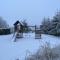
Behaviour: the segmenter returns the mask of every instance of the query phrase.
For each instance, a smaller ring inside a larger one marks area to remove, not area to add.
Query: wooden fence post
[[[35,39],[41,39],[41,33],[40,26],[38,29],[36,25],[35,24]]]

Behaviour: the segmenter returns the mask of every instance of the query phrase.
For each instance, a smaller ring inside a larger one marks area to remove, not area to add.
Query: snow
[[[20,60],[24,60],[26,55],[28,55],[34,53],[38,50],[41,45],[43,45],[47,42],[49,42],[51,45],[51,47],[54,47],[60,44],[60,38],[58,37],[47,35],[42,34],[42,39],[35,39],[35,37],[34,33],[26,33],[28,34],[24,33],[24,38],[20,39],[17,39],[17,42],[13,42],[13,40],[12,39],[14,38],[12,38],[13,34],[9,35],[4,35],[0,36],[0,60],[16,60],[18,57]]]

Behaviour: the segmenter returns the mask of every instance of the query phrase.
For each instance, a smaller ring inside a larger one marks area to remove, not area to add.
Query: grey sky
[[[56,11],[60,9],[60,0],[0,0],[0,16],[2,16],[9,24],[10,25],[11,24],[12,25],[16,20],[21,19],[19,20],[26,19],[27,19],[28,22],[32,24],[39,24],[42,19],[44,16],[47,17],[52,17],[55,13]]]

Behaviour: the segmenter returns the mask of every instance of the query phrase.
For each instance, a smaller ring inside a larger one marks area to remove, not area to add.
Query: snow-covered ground
[[[45,44],[45,42],[49,42],[51,45],[51,47],[55,47],[55,46],[60,44],[60,38],[58,37],[47,35],[42,34],[42,39],[35,39],[35,37],[34,33],[26,33],[28,34],[24,34],[24,38],[20,39],[17,40],[17,42],[13,42],[13,38],[11,37],[14,35],[10,34],[12,35],[4,35],[0,36],[0,60],[16,60],[18,57],[20,60],[24,60],[26,55],[36,52],[39,48],[40,46]]]

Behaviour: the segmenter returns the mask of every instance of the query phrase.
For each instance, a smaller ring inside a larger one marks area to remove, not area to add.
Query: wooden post
[[[38,29],[36,25],[35,24],[35,39],[41,39],[41,33],[40,26]]]
[[[36,38],[36,24],[35,26],[35,40]]]
[[[41,38],[41,28],[40,30],[40,40]]]

